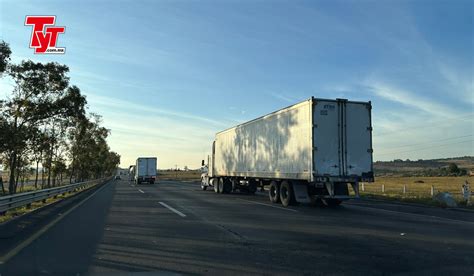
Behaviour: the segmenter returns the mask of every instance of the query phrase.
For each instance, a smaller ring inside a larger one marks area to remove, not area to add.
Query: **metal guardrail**
[[[48,199],[59,195],[78,190],[82,189],[86,189],[96,185],[109,178],[98,179],[89,181],[71,184],[63,186],[45,189],[29,192],[0,197],[0,215],[5,213],[6,211],[17,208],[29,205],[32,203]]]

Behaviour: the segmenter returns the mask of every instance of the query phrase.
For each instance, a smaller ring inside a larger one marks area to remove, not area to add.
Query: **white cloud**
[[[181,112],[171,111],[128,102],[119,99],[94,95],[88,95],[88,99],[91,104],[103,117],[103,125],[112,130],[111,135],[108,140],[112,149],[122,155],[121,161],[122,167],[133,163],[138,156],[147,155],[159,156],[161,166],[168,168],[175,164],[188,165],[195,168],[208,151],[216,132],[231,125],[225,122]],[[196,160],[196,165],[190,164],[188,160]]]
[[[373,93],[378,96],[391,101],[396,102],[415,109],[420,110],[433,115],[437,117],[439,116],[446,117],[454,117],[458,114],[455,110],[448,106],[418,95],[410,91],[390,86],[382,83],[374,82],[370,82],[366,85],[372,89]]]
[[[474,84],[473,86],[474,79],[474,75],[472,75],[472,68],[470,74],[465,71],[461,71],[452,67],[445,62],[438,60],[437,62],[437,66],[440,73],[442,75],[449,85],[451,92],[457,95],[461,98],[461,101],[466,101],[474,105]]]
[[[211,124],[217,126],[223,126],[225,127],[229,125],[225,122],[188,113],[182,112],[173,111],[159,108],[151,107],[144,105],[137,104],[114,98],[95,95],[87,94],[87,98],[89,102],[100,105],[105,106],[116,108],[126,109],[141,112],[145,115],[147,113],[169,116],[177,117],[183,119],[189,120],[198,121],[202,123]]]

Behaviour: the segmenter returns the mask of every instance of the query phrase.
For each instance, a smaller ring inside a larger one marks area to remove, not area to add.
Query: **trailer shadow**
[[[273,114],[265,116],[265,120],[255,119],[260,123],[245,123],[227,131],[231,132],[223,136],[223,140],[231,137],[232,141],[216,141],[216,147],[218,147],[223,143],[228,145],[221,151],[216,150],[216,160],[221,162],[215,167],[219,173],[224,172],[230,175],[246,174],[258,172],[270,175],[275,174],[300,173],[304,171],[308,172],[311,161],[310,133],[311,129],[307,125],[310,111],[300,108],[293,108],[280,113]]]

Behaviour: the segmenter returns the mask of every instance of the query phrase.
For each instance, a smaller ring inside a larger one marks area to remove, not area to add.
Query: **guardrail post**
[[[364,183],[361,183],[361,189],[364,193],[365,191],[365,187]]]
[[[406,184],[404,184],[403,187],[403,194],[406,194]]]
[[[430,189],[431,196],[434,196],[434,187],[435,186],[431,185],[431,191]]]
[[[385,187],[383,183],[381,189],[382,187],[382,193],[385,193]]]

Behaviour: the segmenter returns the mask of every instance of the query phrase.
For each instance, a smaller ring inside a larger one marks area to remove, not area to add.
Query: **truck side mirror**
[[[205,165],[205,161],[203,159],[201,165],[202,166],[204,166]]]

